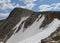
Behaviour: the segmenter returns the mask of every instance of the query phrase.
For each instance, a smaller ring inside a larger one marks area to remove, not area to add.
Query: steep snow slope
[[[43,19],[44,21],[44,16],[38,21],[37,22],[38,18],[42,15],[40,15],[32,25],[30,26],[23,32],[24,27],[24,23],[21,29],[17,34],[12,36],[7,42],[8,43],[16,43],[26,38],[28,38],[40,32],[41,30],[40,28],[39,30],[40,24],[41,26]],[[24,20],[23,18],[22,20]],[[21,21],[20,20],[20,22],[21,22]],[[19,23],[18,22],[18,24],[19,24]],[[17,25],[17,27],[18,27],[18,26]]]
[[[44,27],[44,30],[38,33],[33,36],[23,40],[19,42],[16,43],[36,43],[41,42],[41,40],[47,37],[57,29],[60,25],[60,20],[56,19],[54,19],[54,21],[49,24],[45,29]]]
[[[40,19],[38,22],[38,23],[35,21],[32,25],[32,29],[30,26],[25,32],[21,32],[21,31],[17,33],[18,34],[14,36],[16,37],[12,37],[6,42],[9,43],[37,43],[41,41],[43,39],[47,37],[57,29],[60,25],[60,20],[56,19],[54,19],[49,25],[44,28],[45,29],[41,31],[38,29],[39,30],[35,29],[35,28],[39,28],[37,27],[36,26],[37,25],[38,26],[41,24],[37,24],[39,23],[40,23]],[[41,20],[44,18],[43,16]],[[34,29],[33,29],[33,25],[34,25]],[[36,34],[35,31],[36,31],[37,31]],[[36,35],[32,35],[34,34],[35,33],[35,34]],[[35,26],[35,24],[35,22],[36,24]],[[23,28],[23,27],[22,26],[22,28]],[[30,29],[31,29],[31,30],[30,31]],[[21,35],[21,33],[22,33],[22,34]],[[29,38],[29,36],[30,36],[30,37]],[[20,37],[20,38],[19,39],[19,37]],[[21,40],[22,39],[24,40]]]

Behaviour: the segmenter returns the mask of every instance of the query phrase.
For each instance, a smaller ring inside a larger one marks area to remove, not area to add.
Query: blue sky
[[[12,10],[16,7],[18,7],[25,8],[30,10],[37,11],[37,12],[40,11],[60,11],[60,0],[0,0],[0,20],[2,18],[6,18],[9,14],[11,11]]]

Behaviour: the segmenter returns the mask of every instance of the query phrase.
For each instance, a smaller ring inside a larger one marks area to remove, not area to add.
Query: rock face
[[[2,22],[5,20],[0,20],[0,25],[1,23]]]
[[[60,12],[56,12],[54,11],[53,13],[53,11],[39,12],[33,12],[33,11],[21,8],[17,8],[13,9],[7,19],[3,21],[3,22],[0,26],[0,42],[6,43],[6,42],[14,33],[18,33],[20,30],[24,22],[24,26],[23,33],[26,29],[27,28],[32,25],[37,18],[39,19],[37,20],[38,22],[40,18],[44,15],[45,18],[41,25],[39,29],[43,27],[44,27],[49,24],[56,18],[60,20]],[[57,40],[56,41],[58,40],[59,42],[60,36],[59,34],[60,32],[60,27],[58,28],[59,30],[55,30],[57,31],[53,33],[53,35],[52,35],[47,38],[45,42],[45,39],[43,39],[41,43],[46,43],[47,43],[46,41],[47,41],[47,39],[49,39],[48,43],[49,41],[51,40],[48,38],[51,38],[49,37],[53,38],[53,41]],[[18,26],[18,28],[16,27],[15,26],[20,22],[23,17],[28,17],[28,18],[21,22]],[[38,17],[40,14],[41,16],[38,18]],[[55,35],[56,33],[56,36],[53,36]],[[58,37],[59,37],[59,38],[58,39]],[[57,39],[56,40],[56,38],[57,38]]]
[[[1,26],[4,20],[0,20],[0,26]]]

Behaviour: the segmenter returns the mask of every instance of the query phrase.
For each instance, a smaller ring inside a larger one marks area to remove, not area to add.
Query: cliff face
[[[48,25],[49,24],[56,18],[60,20],[60,12],[54,12],[50,11],[44,12],[35,12],[25,9],[20,8],[16,8],[14,9],[13,9],[7,19],[3,21],[3,22],[0,26],[0,43],[2,40],[3,43],[7,43],[6,42],[13,34],[18,33],[21,29],[23,24],[24,24],[23,31],[23,32],[36,21],[37,23],[42,17],[43,16],[44,16],[44,20],[43,20],[41,25],[39,25],[39,29],[43,28],[41,27],[45,28],[47,24]],[[41,43],[48,43],[46,42],[47,40],[47,39],[51,38],[49,37],[53,38],[53,40],[57,39],[56,40],[60,40],[60,39],[59,37],[59,39],[58,39],[55,38],[59,36],[60,37],[60,36],[60,35],[58,35],[57,34],[59,34],[59,32],[60,34],[60,30],[59,31],[57,30],[56,29],[57,32],[55,32],[50,36],[46,39],[43,39]],[[54,36],[55,34],[56,34],[56,36]],[[48,41],[50,41],[49,39]],[[23,20],[23,18],[24,18],[24,19]],[[33,26],[33,28],[34,28],[34,27]],[[60,29],[59,28],[57,29]],[[46,40],[46,41],[45,42],[45,40]]]
[[[6,20],[0,20],[0,25],[1,27],[2,23]]]

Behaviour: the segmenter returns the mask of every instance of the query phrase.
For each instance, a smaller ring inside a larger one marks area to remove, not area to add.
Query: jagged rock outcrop
[[[1,41],[5,43],[6,43],[6,42],[14,33],[18,33],[20,30],[24,22],[24,26],[23,33],[26,29],[27,28],[33,24],[37,18],[39,19],[36,21],[40,21],[39,20],[43,15],[45,18],[42,23],[39,29],[43,27],[44,27],[50,23],[56,18],[60,20],[60,12],[51,11],[41,12],[33,12],[33,11],[21,8],[17,8],[13,9],[7,19],[3,21],[3,22],[0,26],[0,43]],[[28,17],[28,18],[22,21],[18,26],[18,29],[16,26],[21,20],[23,17]],[[41,15],[39,18],[37,17],[40,15]],[[54,34],[55,34],[55,33],[54,32]]]

